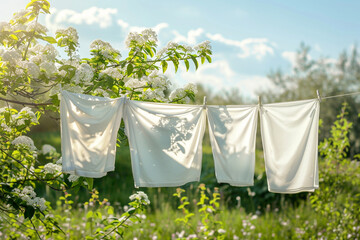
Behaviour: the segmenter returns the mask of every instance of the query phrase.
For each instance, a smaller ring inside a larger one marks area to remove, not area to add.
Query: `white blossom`
[[[30,61],[27,61],[27,66],[26,66],[28,74],[32,76],[34,78],[38,78],[40,74],[40,69],[38,65]]]
[[[32,22],[29,24],[28,25],[26,30],[29,31],[33,31],[40,32],[44,33],[48,31],[48,29],[44,26],[41,24],[37,22]]]
[[[207,40],[195,46],[194,49],[198,51],[208,50],[212,50],[211,49],[210,41]]]
[[[42,62],[40,65],[40,70],[44,71],[47,77],[49,77],[49,78],[54,75],[57,71],[57,69],[54,63],[50,62]]]
[[[2,21],[1,23],[0,21],[0,30],[1,32],[6,31],[10,31],[11,29],[11,25],[7,22]]]
[[[221,234],[225,234],[226,232],[226,230],[222,229],[218,229],[218,233]]]
[[[169,100],[172,101],[176,99],[181,99],[185,98],[186,94],[185,90],[182,88],[178,88],[174,90],[170,93]]]
[[[81,177],[76,175],[70,174],[70,177],[69,175],[68,179],[70,182],[74,182],[78,180],[78,179]]]
[[[22,108],[19,112],[20,115],[26,114],[27,115],[30,117],[31,122],[38,123],[38,120],[35,114],[31,109],[32,108],[26,107]]]
[[[120,69],[116,68],[108,68],[104,70],[100,73],[100,77],[105,74],[113,78],[118,79],[123,78],[123,74],[121,73]]]
[[[106,58],[111,58],[111,56],[114,52],[115,53],[120,57],[121,55],[119,51],[114,49],[111,45],[110,43],[104,41],[97,39],[99,40],[95,40],[91,43],[90,48],[92,50],[98,50],[100,54],[101,55]]]
[[[42,212],[43,211],[47,208],[45,204],[46,202],[44,198],[36,197],[36,194],[32,186],[25,186],[21,192],[18,188],[13,189],[13,192],[17,193],[20,198],[27,203],[27,205],[39,208]]]
[[[47,154],[56,152],[56,149],[52,146],[48,144],[44,144],[42,147],[42,152],[45,156]]]
[[[146,83],[143,81],[141,81],[137,79],[132,78],[130,79],[126,82],[124,86],[132,89],[139,88],[146,86]]]
[[[160,74],[159,75],[157,71],[155,71],[150,74],[150,75],[143,79],[148,82],[151,87],[155,88],[159,88],[163,90],[167,89],[171,83],[167,78],[165,75]]]
[[[135,32],[130,32],[127,37],[125,41],[125,44],[129,49],[131,44],[133,42],[135,42],[136,44],[143,45],[146,41],[139,33]]]
[[[11,31],[15,32],[16,31],[26,31],[26,28],[27,26],[23,24],[17,23],[19,24],[12,25],[11,27]],[[16,34],[21,34],[23,36],[24,34],[19,32]]]
[[[43,61],[54,61],[58,55],[59,54],[57,50],[53,45],[49,44],[48,44],[44,46],[42,50],[42,55]]]
[[[86,63],[82,63],[77,69],[73,78],[72,77],[72,81],[76,84],[83,83],[86,85],[90,85],[94,75],[93,71],[90,65]]]
[[[3,128],[3,130],[7,132],[11,132],[11,128],[7,125],[5,123],[1,123],[1,128]]]
[[[156,42],[158,41],[156,32],[150,28],[146,29],[144,29],[141,33],[141,34],[145,41],[149,41]]]
[[[189,83],[184,86],[184,90],[190,91],[194,93],[195,94],[198,92],[197,87],[196,85],[192,83]]]
[[[11,50],[6,50],[2,53],[2,57],[1,55],[3,61],[7,61],[11,64],[14,65],[18,64],[16,63],[21,60],[22,56],[20,52],[21,51],[19,51],[15,49],[9,49]]]
[[[104,90],[99,88],[95,90],[94,93],[97,94],[102,95],[104,97],[110,97],[110,95]]]
[[[26,136],[20,136],[16,138],[11,142],[11,143],[16,146],[25,146],[29,148],[31,150],[36,150],[36,148],[33,141],[30,137]]]
[[[26,16],[29,12],[30,14],[30,10],[26,9],[24,9],[20,10],[20,11],[13,14],[13,20],[23,20],[24,17],[25,19],[25,14]]]
[[[164,90],[158,89],[153,90],[149,88],[144,92],[143,91],[142,97],[147,100],[157,99],[157,100],[161,101],[165,101],[165,95],[163,91]]]
[[[56,35],[60,34],[61,35],[62,35],[63,40],[67,41],[71,41],[77,44],[79,39],[78,34],[76,29],[72,27],[68,27],[67,29],[59,29],[56,31]]]
[[[172,49],[176,49],[179,45],[179,44],[175,42],[169,41],[167,45],[168,46],[166,46],[158,51],[157,56],[161,56],[162,55],[166,52]]]
[[[62,166],[57,164],[51,163],[48,163],[45,165],[44,166],[43,170],[45,173],[56,174],[62,171]]]
[[[143,201],[145,202],[145,206],[146,205],[150,204],[150,200],[149,200],[147,195],[142,191],[138,191],[137,193],[133,194],[128,198],[132,201],[136,200]]]

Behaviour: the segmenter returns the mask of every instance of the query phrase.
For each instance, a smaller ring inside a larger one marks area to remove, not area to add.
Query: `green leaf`
[[[202,56],[201,59],[201,64],[204,64],[205,61],[205,57]]]
[[[186,68],[187,72],[188,71],[190,66],[189,67],[189,62],[186,58],[184,61]]]
[[[209,63],[213,62],[212,61],[211,57],[208,55],[206,55],[206,58]]]
[[[198,68],[198,62],[196,58],[192,55],[190,55],[191,58],[194,63],[194,64],[196,68],[197,71]]]
[[[52,37],[48,36],[44,36],[46,37],[42,37],[40,38],[47,42],[51,44],[57,43],[56,39]]]
[[[128,76],[132,74],[130,73],[132,73],[134,68],[132,64],[129,63],[127,67],[127,74]]]
[[[164,59],[161,63],[163,71],[163,73],[165,73],[167,69],[168,65],[168,64]]]
[[[31,219],[33,216],[35,212],[35,209],[34,208],[30,206],[26,206],[24,214],[25,218],[27,218]]]
[[[88,184],[88,189],[91,190],[92,190],[93,186],[93,178],[85,178],[85,179]]]
[[[90,210],[86,215],[87,220],[88,219],[93,217],[93,211]]]

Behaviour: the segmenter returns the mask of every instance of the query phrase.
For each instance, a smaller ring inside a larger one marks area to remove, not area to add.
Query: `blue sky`
[[[109,42],[116,48],[125,53],[124,41],[128,32],[149,27],[157,29],[161,47],[171,40],[186,43],[193,45],[209,39],[212,43],[213,51],[213,63],[204,65],[197,71],[192,70],[187,72],[182,69],[176,74],[170,71],[169,75],[173,80],[175,86],[180,86],[187,82],[196,82],[204,84],[211,89],[222,89],[239,88],[244,95],[254,97],[256,90],[272,86],[266,77],[270,70],[281,69],[285,72],[291,72],[294,55],[302,41],[311,47],[310,55],[314,59],[321,57],[332,59],[336,59],[343,50],[349,50],[354,44],[358,44],[360,37],[360,16],[357,11],[360,7],[360,1],[262,1],[258,0],[248,1],[209,1],[199,0],[195,1],[185,0],[181,1],[93,0],[58,0],[51,1],[53,14],[40,20],[52,31],[59,27],[73,26],[78,30],[80,39],[80,55],[84,57],[88,56],[89,44],[96,39],[101,39]],[[0,11],[0,21],[8,20],[14,12],[26,6],[28,0],[2,1]]]

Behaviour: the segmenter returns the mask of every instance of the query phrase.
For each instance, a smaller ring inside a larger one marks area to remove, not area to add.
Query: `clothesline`
[[[360,94],[360,92],[354,92],[353,93],[339,94],[341,95],[326,96],[320,98],[322,99],[327,99],[340,97],[353,95]]]
[[[41,106],[52,105],[52,103],[32,103],[19,101],[15,100],[7,99],[0,97],[0,100],[4,100],[3,101],[17,104],[24,105],[37,106]],[[355,92],[342,94],[330,96],[321,96],[319,93],[318,96],[319,100],[325,99],[329,99],[334,98],[347,96],[360,94],[360,90],[359,92]],[[261,105],[261,98],[259,95],[259,102]],[[206,100],[204,97],[204,105],[206,104]]]

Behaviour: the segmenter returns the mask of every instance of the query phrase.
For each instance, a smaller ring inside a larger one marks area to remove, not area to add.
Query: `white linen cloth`
[[[133,175],[135,183],[135,187],[166,187],[179,186],[192,181],[199,181],[200,177],[202,157],[202,143],[206,122],[206,112],[203,106],[143,102],[139,101],[126,100],[124,108],[124,119],[126,132],[130,147]]]
[[[318,178],[318,128],[320,105],[318,99],[269,104],[262,105],[260,109],[261,131],[265,162],[268,185],[269,192],[286,193],[296,193],[304,191],[312,192],[319,187]]]
[[[63,171],[69,173],[81,176],[95,178],[105,176],[109,171],[113,171],[115,162],[117,133],[121,122],[124,98],[118,98],[114,99],[80,94],[71,93],[63,90],[61,93],[60,111],[61,121],[61,137],[62,159]]]
[[[257,123],[258,111],[258,105],[242,106],[213,106],[209,105],[207,109],[209,128],[209,132],[215,166],[215,172],[218,183],[228,183],[234,186],[249,186],[253,185],[254,181],[255,153]]]

